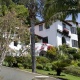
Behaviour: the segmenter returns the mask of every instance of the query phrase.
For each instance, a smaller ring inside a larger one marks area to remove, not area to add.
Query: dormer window
[[[43,29],[43,24],[40,24],[39,27],[39,31],[42,31]]]
[[[18,42],[16,41],[14,41],[14,46],[17,46],[18,44]]]

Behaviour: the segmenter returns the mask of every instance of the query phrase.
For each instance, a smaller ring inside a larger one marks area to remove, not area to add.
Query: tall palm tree
[[[47,21],[48,19],[51,23],[54,19],[55,20],[59,19],[62,20],[71,15],[72,15],[72,20],[75,21],[78,16],[78,14],[80,11],[80,0],[47,0],[45,4],[45,5],[44,9],[45,7],[44,12],[45,16],[44,16]]]
[[[43,5],[45,0],[18,0],[19,2],[17,3],[21,4],[22,3],[28,8],[29,12],[29,16],[31,29],[30,31],[31,33],[31,48],[32,62],[32,72],[36,72],[36,63],[35,50],[35,33],[34,29],[36,16],[39,15],[37,16],[41,15],[41,14],[43,10],[41,9],[43,9]]]

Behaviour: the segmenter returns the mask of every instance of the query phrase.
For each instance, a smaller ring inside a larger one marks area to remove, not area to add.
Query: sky
[[[77,22],[80,23],[80,12],[78,15]],[[66,20],[72,20],[72,17],[70,15],[67,19],[66,17]],[[43,20],[39,17],[36,17],[41,21]]]
[[[77,22],[80,23],[80,14],[78,14]],[[70,15],[66,20],[71,20],[72,19]]]

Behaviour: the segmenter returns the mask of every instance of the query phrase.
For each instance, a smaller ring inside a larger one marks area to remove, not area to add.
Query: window
[[[66,40],[65,37],[62,37],[62,44],[66,44]]]
[[[74,40],[72,40],[72,47],[78,47],[78,41]]]
[[[64,23],[62,23],[63,27],[63,29],[66,28],[66,24]]]
[[[77,34],[77,31],[75,27],[71,27],[71,33],[76,34]]]
[[[43,29],[43,24],[40,24],[39,27],[39,31],[42,31]]]
[[[16,41],[14,41],[14,46],[17,46],[18,44],[18,42]]]

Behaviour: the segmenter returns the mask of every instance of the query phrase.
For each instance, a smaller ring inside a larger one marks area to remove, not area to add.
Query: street
[[[36,76],[42,76],[39,74],[33,73],[25,71],[22,71],[18,69],[6,67],[2,67],[0,73],[0,80],[31,80]],[[59,80],[54,78],[53,78],[49,78],[49,80]]]

